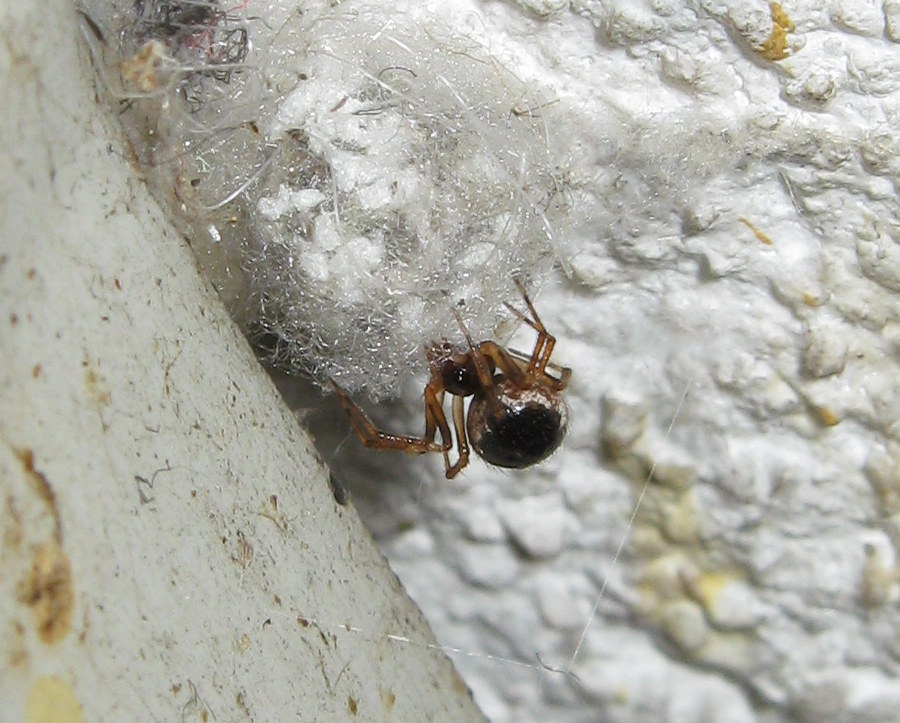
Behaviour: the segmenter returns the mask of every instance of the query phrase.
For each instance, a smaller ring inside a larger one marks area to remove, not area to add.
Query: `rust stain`
[[[393,709],[396,702],[396,697],[392,690],[387,690],[381,692],[382,704],[384,709],[385,715],[390,714]]]
[[[739,217],[738,220],[748,227],[753,233],[758,240],[767,245],[773,245],[773,240],[759,229],[747,219],[743,217]]]
[[[24,665],[28,658],[27,648],[25,642],[25,627],[20,621],[16,620],[12,622],[12,630],[5,645],[7,651],[10,668],[13,668]]]
[[[35,462],[33,450],[28,448],[13,450],[19,459],[25,471],[28,482],[45,504],[54,521],[54,539],[58,544],[62,544],[62,523],[55,493],[47,477],[35,467]]]
[[[249,567],[253,557],[253,547],[241,530],[237,530],[237,552],[231,556],[232,561],[242,569]]]
[[[772,21],[772,30],[766,41],[756,51],[764,58],[771,61],[778,61],[786,58],[790,55],[787,35],[795,31],[795,25],[778,2],[770,2],[769,4]]]
[[[85,384],[89,395],[96,405],[101,406],[105,406],[109,404],[111,400],[111,393],[103,377],[86,356],[81,364],[85,369]]]
[[[347,701],[348,709],[351,715],[355,717],[358,711],[358,705],[356,699],[351,696],[348,696]]]
[[[57,540],[53,539],[37,547],[33,556],[31,570],[18,586],[18,598],[21,603],[31,608],[36,622],[38,633],[43,642],[49,645],[56,643],[66,635],[71,627],[74,605],[73,581],[70,561]]]

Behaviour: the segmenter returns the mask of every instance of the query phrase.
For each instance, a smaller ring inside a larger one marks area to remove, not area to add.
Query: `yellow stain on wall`
[[[778,2],[769,2],[772,21],[772,29],[768,38],[756,51],[767,60],[776,61],[788,58],[789,50],[787,35],[795,30],[795,25]]]
[[[805,291],[802,296],[802,300],[805,305],[812,308],[816,308],[823,305],[824,301],[820,295],[809,291]]]
[[[739,217],[738,220],[750,229],[758,240],[767,245],[773,245],[772,239],[760,230],[745,217]]]
[[[699,602],[707,609],[714,607],[716,598],[725,588],[736,581],[741,579],[741,576],[731,573],[723,571],[711,571],[707,572],[703,572],[693,583],[692,591]]]
[[[80,703],[70,685],[59,677],[43,677],[36,680],[29,691],[26,702],[25,715],[25,723],[84,723],[85,719]]]
[[[837,412],[825,406],[813,406],[813,410],[819,421],[826,426],[834,426],[840,423],[841,419]]]

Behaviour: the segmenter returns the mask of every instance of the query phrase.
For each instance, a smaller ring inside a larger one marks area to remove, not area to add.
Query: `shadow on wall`
[[[397,452],[382,452],[365,448],[355,435],[335,395],[326,393],[309,379],[269,370],[274,382],[288,406],[313,439],[317,452],[330,469],[338,498],[344,493],[356,509],[376,540],[391,536],[416,525],[424,511],[420,503],[432,479],[445,483],[443,475],[435,471],[439,466],[440,455],[412,456]],[[417,435],[423,432],[424,419],[421,410],[414,407],[406,399],[388,400],[376,404],[366,403],[365,399],[355,398],[379,427],[399,433]]]

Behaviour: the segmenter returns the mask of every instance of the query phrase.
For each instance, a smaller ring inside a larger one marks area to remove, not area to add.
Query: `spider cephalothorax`
[[[455,314],[468,345],[458,349],[445,340],[432,344],[427,353],[431,376],[424,393],[426,428],[422,438],[395,435],[378,430],[361,409],[333,382],[336,393],[361,441],[370,448],[403,450],[412,455],[438,451],[444,455],[446,476],[452,479],[468,462],[470,445],[481,458],[495,466],[520,469],[546,459],[561,443],[566,431],[567,413],[561,394],[567,385],[572,370],[554,365],[549,361],[556,341],[544,328],[522,284],[516,279],[516,284],[526,303],[530,317],[508,308],[538,333],[531,356],[509,350],[492,341],[473,342],[461,317]],[[452,413],[458,457],[452,465],[450,457],[454,442],[443,406],[444,393],[453,394]],[[467,416],[464,409],[464,398],[472,396]],[[558,376],[547,374],[548,365],[557,370]],[[439,432],[441,441],[435,441]]]

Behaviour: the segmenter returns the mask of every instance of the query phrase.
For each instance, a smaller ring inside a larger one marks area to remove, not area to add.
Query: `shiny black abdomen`
[[[476,396],[470,406],[467,423],[469,439],[476,453],[489,463],[500,467],[520,469],[536,464],[552,454],[560,444],[566,432],[566,412],[557,399],[537,390],[530,390],[519,397],[513,397],[503,394],[492,400]]]

